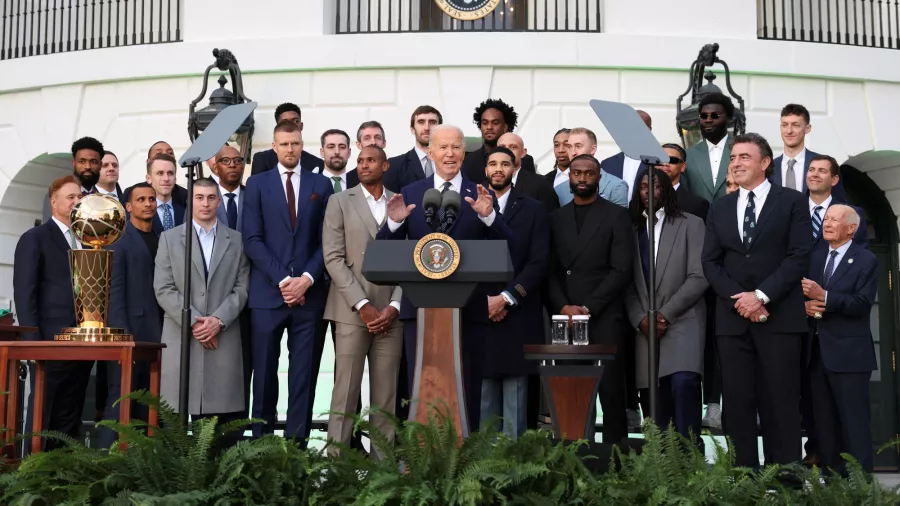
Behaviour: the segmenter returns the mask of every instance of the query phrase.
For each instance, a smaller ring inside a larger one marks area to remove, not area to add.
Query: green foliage
[[[530,431],[515,441],[492,430],[476,432],[464,441],[458,440],[452,419],[437,413],[425,424],[392,420],[396,431],[395,442],[360,417],[355,428],[369,432],[378,460],[329,442],[325,450],[339,449],[339,455],[330,457],[330,451],[302,450],[296,443],[273,436],[242,442],[222,452],[215,447],[217,433],[230,431],[248,420],[219,427],[215,418],[185,426],[170,407],[142,392],[134,392],[129,398],[159,408],[163,426],[147,437],[140,422],[125,426],[110,421],[102,424],[121,432],[126,448],[90,449],[72,440],[67,448],[27,457],[16,470],[0,475],[0,505],[208,505],[417,506],[508,505],[512,506],[675,505],[900,505],[900,493],[873,482],[849,456],[850,477],[822,480],[818,469],[768,467],[757,473],[734,466],[733,449],[716,444],[716,463],[708,464],[696,445],[670,430],[661,431],[649,423],[645,430],[645,443],[640,452],[613,452],[607,473],[595,476],[586,468],[579,452],[584,444],[558,444],[547,432]],[[801,486],[789,487],[785,476],[793,476]]]

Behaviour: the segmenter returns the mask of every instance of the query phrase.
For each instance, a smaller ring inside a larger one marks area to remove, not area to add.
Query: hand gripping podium
[[[369,282],[381,285],[400,285],[405,295],[417,309],[417,335],[416,358],[413,387],[411,394],[410,420],[428,424],[428,405],[440,408],[445,405],[460,437],[465,438],[470,434],[466,409],[460,337],[462,326],[460,308],[465,306],[478,283],[506,283],[515,273],[505,240],[467,240],[455,241],[445,234],[430,234],[420,240],[381,240],[369,242],[361,272]]]

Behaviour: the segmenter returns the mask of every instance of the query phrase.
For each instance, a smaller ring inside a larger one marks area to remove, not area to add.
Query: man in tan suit
[[[323,234],[323,252],[326,268],[332,280],[325,311],[325,319],[335,322],[335,362],[334,385],[330,410],[328,439],[345,445],[349,444],[354,424],[341,414],[355,412],[359,398],[365,359],[369,360],[370,397],[372,407],[393,414],[395,410],[397,379],[402,349],[402,327],[398,319],[402,289],[395,286],[378,286],[367,282],[361,271],[366,247],[386,220],[386,203],[394,194],[383,187],[382,178],[389,166],[384,150],[374,145],[363,148],[358,157],[357,168],[360,185],[332,196],[327,204]],[[372,423],[392,441],[394,433],[390,420],[373,412]]]

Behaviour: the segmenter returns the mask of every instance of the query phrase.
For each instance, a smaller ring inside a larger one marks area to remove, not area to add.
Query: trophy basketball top
[[[83,244],[96,250],[114,244],[122,235],[126,226],[126,211],[118,200],[108,195],[92,194],[86,196],[76,203],[70,214],[70,227],[77,239]]]

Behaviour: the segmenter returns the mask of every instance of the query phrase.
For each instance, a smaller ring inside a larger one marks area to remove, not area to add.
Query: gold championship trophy
[[[55,335],[55,341],[85,341],[89,342],[112,341],[130,341],[134,338],[123,329],[106,327],[109,303],[110,277],[114,252],[101,249],[114,243],[123,235],[126,224],[126,212],[121,203],[113,197],[106,195],[92,194],[81,199],[73,208],[70,214],[70,230],[83,245],[93,249],[74,249],[69,251],[69,257],[77,327],[63,328],[60,334]]]

